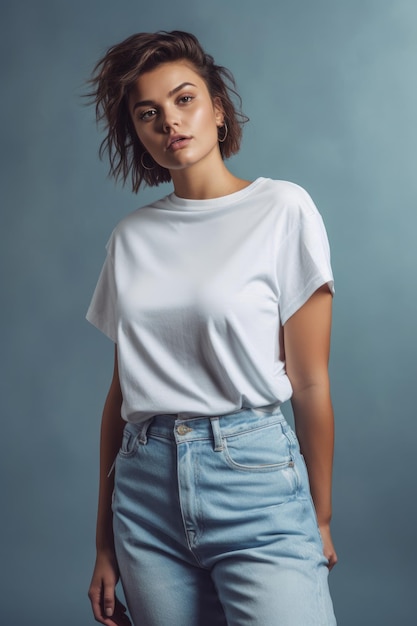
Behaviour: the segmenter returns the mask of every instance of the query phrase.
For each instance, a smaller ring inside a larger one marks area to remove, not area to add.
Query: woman
[[[109,152],[112,175],[125,181],[130,177],[136,193],[142,182],[152,185],[172,180],[175,192],[132,213],[118,224],[107,245],[107,257],[86,317],[115,342],[114,371],[102,418],[100,483],[97,530],[97,557],[89,593],[95,619],[108,626],[130,623],[114,593],[120,575],[132,621],[140,626],[329,626],[335,623],[327,582],[328,571],[337,561],[330,533],[333,416],[329,390],[328,365],[333,284],[327,240],[321,218],[306,191],[290,183],[260,178],[252,182],[238,178],[227,169],[223,159],[238,151],[243,118],[232,102],[234,82],[228,71],[216,64],[191,34],[178,31],[135,35],[110,49],[96,67],[92,81],[98,119],[105,119],[108,132],[100,150]],[[291,398],[298,440],[280,412],[280,404]]]

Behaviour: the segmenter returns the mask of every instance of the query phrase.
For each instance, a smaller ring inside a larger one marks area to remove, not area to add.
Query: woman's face
[[[221,158],[218,142],[217,128],[223,126],[224,115],[220,103],[212,100],[205,82],[186,60],[162,64],[138,78],[129,96],[129,109],[137,135],[145,148],[158,164],[172,171],[185,169],[198,163],[207,166]]]

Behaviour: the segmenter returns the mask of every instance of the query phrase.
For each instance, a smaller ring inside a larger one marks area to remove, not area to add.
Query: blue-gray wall
[[[1,584],[0,623],[10,626],[67,626],[92,624],[86,593],[93,563],[99,417],[111,371],[112,345],[83,319],[104,255],[104,245],[113,226],[123,215],[167,190],[147,190],[136,197],[106,179],[106,166],[95,157],[99,140],[92,111],[81,104],[82,85],[96,60],[108,46],[137,31],[179,28],[194,31],[217,61],[233,69],[249,116],[242,152],[229,163],[233,171],[253,180],[258,175],[294,180],[308,189],[322,212],[330,235],[337,288],[331,369],[337,424],[334,533],[341,561],[330,577],[340,626],[410,626],[415,623],[416,497],[416,422],[417,218],[417,5],[414,0],[224,0],[190,1],[31,0],[2,3],[1,18],[1,236],[2,426],[0,446],[1,516]]]

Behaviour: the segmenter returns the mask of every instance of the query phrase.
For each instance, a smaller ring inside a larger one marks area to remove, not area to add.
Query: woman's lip
[[[183,147],[188,144],[192,137],[180,136],[179,137],[173,138],[168,146],[168,150],[172,150],[175,151],[182,148]]]

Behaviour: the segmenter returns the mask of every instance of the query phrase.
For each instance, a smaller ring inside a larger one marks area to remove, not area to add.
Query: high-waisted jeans
[[[327,582],[328,570],[309,488],[307,472],[295,435],[278,408],[248,409],[225,416],[182,419],[166,415],[157,416],[141,424],[127,424],[116,463],[115,486],[113,504],[115,543],[122,584],[134,626],[332,626],[336,624]]]

